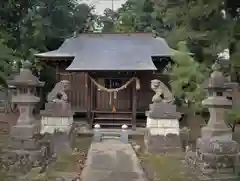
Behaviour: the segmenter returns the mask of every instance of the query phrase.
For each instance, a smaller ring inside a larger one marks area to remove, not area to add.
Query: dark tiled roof
[[[149,33],[133,33],[131,34],[82,34],[78,37],[74,38],[70,38],[65,41],[58,50],[53,51],[40,54],[36,54],[37,57],[74,57],[72,64],[66,69],[68,70],[108,70],[156,70],[151,58],[153,56],[170,56],[173,54],[173,50],[169,47],[164,39],[160,38],[155,38]]]

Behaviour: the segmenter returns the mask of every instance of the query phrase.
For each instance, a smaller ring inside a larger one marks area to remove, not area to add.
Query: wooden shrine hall
[[[75,112],[85,113],[88,122],[91,127],[97,123],[103,126],[120,126],[126,124],[134,129],[141,124],[137,117],[143,115],[148,108],[153,95],[150,85],[151,79],[159,79],[167,85],[167,77],[161,74],[166,65],[171,61],[170,57],[174,50],[171,49],[163,38],[155,37],[150,33],[115,33],[111,34],[93,33],[88,34],[82,34],[65,40],[63,44],[56,50],[49,52],[34,55],[45,65],[53,67],[56,71],[56,77],[57,81],[64,80],[69,80],[71,83],[71,89],[68,94],[70,103]]]

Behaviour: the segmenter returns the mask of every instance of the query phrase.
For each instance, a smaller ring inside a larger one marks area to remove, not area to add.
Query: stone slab
[[[156,154],[175,153],[183,151],[182,150],[182,148],[181,144],[180,137],[179,135],[175,135],[171,134],[166,136],[160,135],[154,135],[156,136],[149,135],[145,135],[145,144],[146,150],[145,150],[147,153]]]
[[[8,159],[13,161],[17,161],[21,156],[25,156],[27,155],[32,162],[33,160],[33,162],[40,159],[42,155],[42,151],[40,150],[31,151],[25,150],[16,150],[6,149],[4,150],[3,151],[3,159]]]
[[[82,181],[146,181],[146,177],[141,167],[138,159],[135,153],[130,144],[126,144],[122,143],[118,140],[103,140],[102,142],[98,143],[95,142],[91,145],[85,167],[81,175]]]
[[[32,150],[39,149],[40,147],[40,143],[34,139],[30,138],[26,140],[25,138],[25,140],[13,138],[10,138],[10,141],[8,147],[12,149],[21,149]]]
[[[75,133],[75,129],[72,127],[70,132],[69,133],[63,132],[54,132],[51,137],[51,141],[53,149],[53,153],[56,153],[57,155],[62,153],[71,151],[74,142],[74,138],[76,137]]]

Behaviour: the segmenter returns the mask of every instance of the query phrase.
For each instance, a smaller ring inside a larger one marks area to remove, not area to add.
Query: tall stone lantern
[[[209,97],[201,102],[203,105],[208,107],[209,108],[210,118],[207,126],[202,128],[202,138],[213,140],[219,139],[223,141],[231,140],[232,138],[232,134],[231,130],[226,124],[224,120],[225,109],[233,107],[232,106],[232,101],[227,99],[223,94],[227,89],[231,89],[231,87],[229,84],[225,84],[225,78],[222,73],[222,72],[219,71],[220,67],[220,65],[215,63],[212,67],[213,71],[210,78],[207,86],[208,92]]]
[[[231,108],[233,102],[229,100],[222,94],[227,90],[232,88],[230,84],[225,84],[225,78],[220,70],[220,65],[215,63],[212,67],[213,71],[208,82],[207,88],[208,90],[208,97],[202,101],[202,104],[208,107],[210,114],[210,118],[207,125],[201,129],[201,137],[197,141],[196,146],[197,150],[196,155],[196,163],[200,169],[204,174],[215,173],[224,173],[224,178],[227,174],[232,175],[238,158],[239,148],[238,143],[232,140],[232,133],[230,128],[226,124],[224,120],[224,116],[226,108]],[[228,178],[231,180],[232,176]]]
[[[16,87],[16,94],[12,96],[12,103],[16,104],[19,110],[20,116],[18,117],[17,124],[11,128],[10,137],[10,142],[8,146],[8,153],[14,154],[17,156],[10,157],[7,159],[13,159],[11,163],[17,164],[19,159],[29,159],[29,164],[35,162],[41,154],[39,139],[38,141],[35,137],[35,135],[39,134],[40,130],[40,120],[38,123],[35,117],[33,111],[36,105],[40,102],[40,98],[36,96],[36,88],[44,85],[44,82],[40,82],[37,77],[33,75],[30,69],[31,64],[28,61],[24,63],[23,67],[18,75],[14,76],[13,79],[8,81],[8,84]],[[19,165],[16,167],[23,168],[28,164],[26,162],[23,166]],[[22,163],[23,161],[18,162]]]
[[[17,121],[17,124],[12,130],[13,133],[21,132],[21,136],[25,135],[27,137],[33,133],[38,132],[39,128],[37,123],[33,114],[33,109],[34,111],[36,104],[40,103],[40,98],[36,96],[36,88],[44,86],[44,82],[40,82],[37,77],[34,76],[31,71],[30,68],[31,65],[30,62],[26,61],[23,66],[24,67],[20,70],[20,74],[15,76],[12,80],[8,81],[8,85],[9,84],[16,87],[16,93],[12,98],[12,103],[15,103],[19,109],[20,115]],[[19,130],[24,130],[24,133],[23,133]]]

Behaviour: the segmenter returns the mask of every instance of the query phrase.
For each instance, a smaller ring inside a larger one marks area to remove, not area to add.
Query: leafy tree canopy
[[[90,30],[91,22],[95,17],[92,13],[93,8],[85,4],[79,4],[79,2],[74,0],[33,0],[29,1],[17,0],[2,0],[0,10],[0,21],[1,25],[0,32],[0,66],[4,71],[1,76],[1,83],[2,85],[6,72],[8,72],[7,67],[13,59],[10,55],[14,55],[16,60],[20,65],[22,60],[30,60],[36,68],[36,62],[33,55],[38,52],[50,51],[59,47],[65,38],[71,37],[76,30],[79,33]]]
[[[170,77],[171,81],[170,83],[173,91],[173,93],[177,99],[181,101],[181,105],[184,106],[184,105],[191,106],[191,108],[197,112],[201,112],[203,109],[201,101],[205,98],[205,91],[203,87],[203,82],[207,79],[209,71],[205,71],[207,70],[205,66],[204,65],[199,63],[192,58],[189,54],[189,52],[185,42],[180,42],[178,45],[178,52],[177,50],[172,58],[173,59],[175,63],[174,64],[169,66],[166,72]]]

